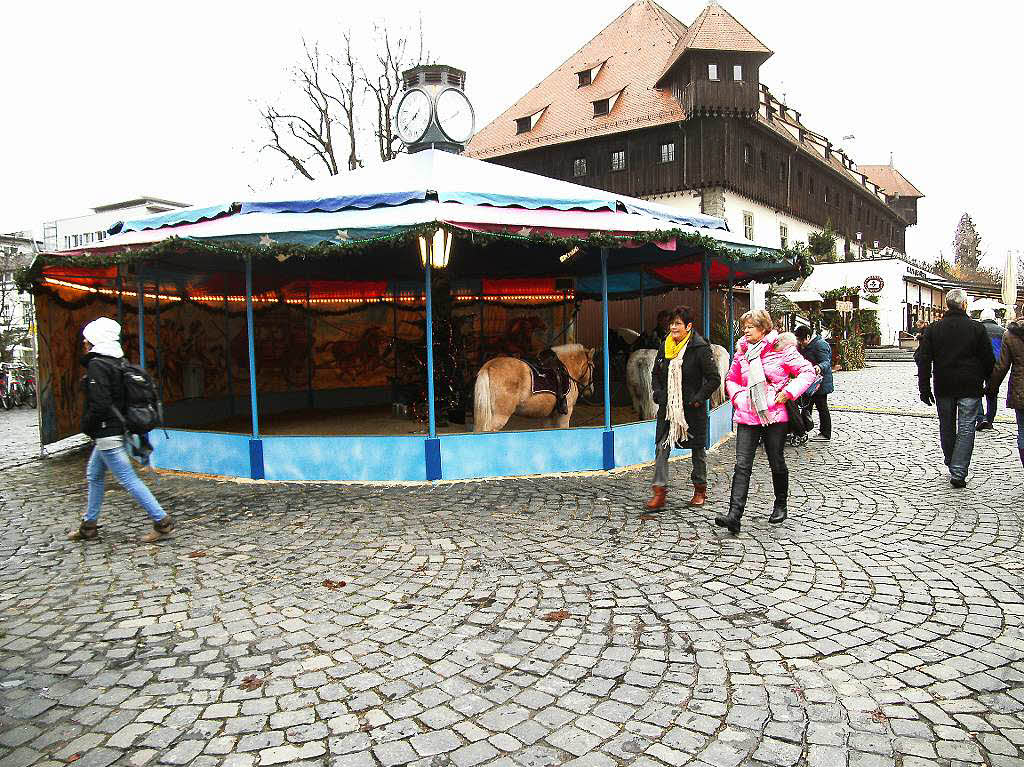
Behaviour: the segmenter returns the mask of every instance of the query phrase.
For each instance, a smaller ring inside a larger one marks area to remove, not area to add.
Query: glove
[[[932,392],[928,389],[922,389],[920,392],[920,398],[923,403],[930,406],[936,404]]]

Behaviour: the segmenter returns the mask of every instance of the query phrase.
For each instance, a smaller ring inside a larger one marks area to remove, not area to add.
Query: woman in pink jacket
[[[788,472],[784,455],[784,447],[788,429],[787,400],[795,400],[814,382],[816,375],[811,365],[798,351],[794,337],[783,338],[774,331],[770,315],[764,310],[753,310],[743,315],[740,320],[744,336],[739,342],[725,385],[725,391],[734,407],[734,420],[737,425],[735,467],[728,515],[716,515],[715,523],[738,535],[740,523],[747,499],[754,456],[759,443],[763,440],[771,469],[775,500],[769,523],[778,524],[787,518]]]

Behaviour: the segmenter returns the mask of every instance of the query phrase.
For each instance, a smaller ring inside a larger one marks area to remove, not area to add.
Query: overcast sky
[[[372,3],[220,1],[61,3],[38,1],[5,4],[0,69],[3,120],[0,124],[0,232],[36,228],[45,220],[85,214],[93,206],[147,194],[192,203],[239,198],[247,189],[290,174],[280,158],[257,150],[262,138],[256,104],[279,97],[287,88],[286,68],[299,59],[302,36],[336,48],[346,27],[369,51],[374,21],[413,26],[421,13],[432,60],[467,69],[467,91],[476,108],[479,128],[526,92],[625,9],[627,0],[519,0],[515,3],[376,1]],[[955,226],[965,210],[975,219],[990,263],[1001,267],[1007,248],[1022,248],[1018,184],[1024,168],[1021,146],[1022,91],[1016,54],[1024,12],[1018,2],[922,2],[907,0],[771,0],[725,0],[722,4],[776,53],[761,70],[761,80],[802,113],[805,124],[837,141],[846,134],[857,138],[845,144],[856,161],[867,164],[893,162],[927,196],[919,205],[919,225],[908,230],[908,254],[932,261],[940,249],[949,255]],[[663,0],[663,6],[688,25],[702,11],[702,0]],[[371,159],[376,148],[367,140],[360,154]]]

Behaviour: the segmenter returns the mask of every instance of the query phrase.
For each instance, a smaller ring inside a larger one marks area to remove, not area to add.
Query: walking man
[[[831,348],[828,343],[818,335],[813,335],[809,327],[801,326],[796,329],[795,333],[801,353],[811,364],[822,380],[811,396],[811,401],[816,408],[819,420],[819,431],[811,440],[827,441],[831,440],[831,418],[826,397],[834,391]]]
[[[1004,330],[996,321],[994,309],[988,308],[981,311],[980,320],[985,328],[993,347],[994,357],[999,360]],[[980,431],[993,428],[993,423],[997,412],[998,386],[994,389],[989,388],[985,396],[985,407],[984,412],[979,412],[976,430]]]
[[[966,314],[968,296],[964,290],[956,287],[946,295],[947,311],[943,318],[930,324],[922,335],[915,357],[918,370],[920,398],[927,405],[935,404],[938,412],[940,441],[945,463],[949,468],[951,485],[957,488],[965,488],[974,445],[976,427],[985,381],[991,376],[995,363],[992,346],[985,328]],[[934,397],[932,385],[934,377]]]
[[[1011,322],[1002,340],[999,361],[992,374],[988,384],[988,390],[992,396],[997,396],[1001,383],[1008,373],[1010,378],[1006,406],[1014,410],[1018,429],[1017,436],[1017,447],[1022,466],[1024,466],[1024,322]]]

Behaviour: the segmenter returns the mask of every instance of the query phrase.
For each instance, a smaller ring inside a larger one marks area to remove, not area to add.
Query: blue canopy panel
[[[608,291],[610,295],[625,294],[629,296],[636,295],[641,292],[641,271],[612,273],[608,274]],[[600,296],[602,292],[602,280],[600,275],[592,275],[576,278],[576,296]],[[645,273],[642,282],[643,292],[650,293],[660,292],[677,286],[649,273]]]
[[[261,212],[279,213],[334,212],[349,209],[367,209],[377,207],[386,207],[402,205],[409,202],[426,200],[426,190],[412,190],[408,191],[388,192],[323,198],[308,200],[274,201],[268,202],[243,202],[241,208],[241,214]]]
[[[615,201],[605,198],[564,198],[527,197],[526,196],[479,192],[450,192],[438,191],[438,202],[454,202],[471,205],[487,205],[495,207],[515,207],[533,210],[546,208],[561,210],[615,210]]]
[[[231,211],[233,206],[230,202],[225,204],[198,208],[194,207],[125,222],[119,231],[122,232],[141,231],[154,229],[186,223],[194,223],[215,218]]]
[[[363,242],[381,238],[399,235],[416,227],[412,226],[389,226],[373,228],[358,228],[288,232],[237,234],[206,238],[202,238],[203,242],[233,243],[260,246],[270,246],[280,244],[290,244],[308,246],[315,246],[324,243],[337,245],[352,242]]]

